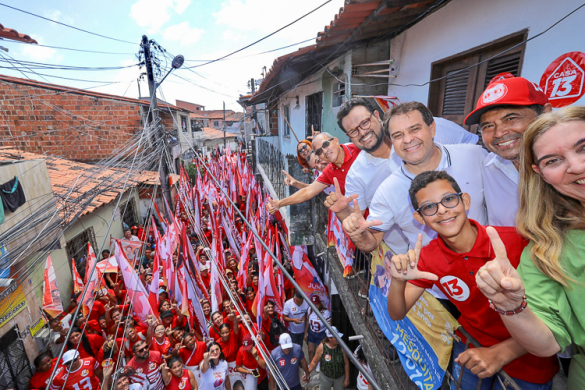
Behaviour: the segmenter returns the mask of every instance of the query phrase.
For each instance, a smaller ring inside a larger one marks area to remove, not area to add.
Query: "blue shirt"
[[[300,360],[304,359],[304,354],[301,347],[293,342],[293,346],[291,350],[288,354],[284,354],[280,346],[273,350],[271,354],[285,381],[290,388],[294,387],[300,384],[300,379],[299,370]]]

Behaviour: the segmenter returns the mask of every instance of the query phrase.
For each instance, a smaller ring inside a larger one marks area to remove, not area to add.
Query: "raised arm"
[[[313,198],[328,187],[324,184],[317,181],[315,181],[308,186],[298,191],[294,194],[288,197],[281,200],[269,200],[267,207],[268,211],[272,214],[282,207],[290,205],[297,204],[304,202]]]
[[[301,182],[300,182],[293,177],[284,170],[282,171],[285,176],[284,184],[288,186],[292,186],[300,190],[300,189],[305,188],[309,186],[309,184]]]

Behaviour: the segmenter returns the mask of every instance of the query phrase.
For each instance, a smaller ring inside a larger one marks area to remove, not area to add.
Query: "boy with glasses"
[[[465,365],[461,385],[462,389],[476,389],[482,377],[481,389],[489,389],[497,380],[494,375],[502,369],[513,378],[521,389],[551,389],[552,379],[558,370],[557,357],[541,358],[529,354],[510,336],[499,315],[490,305],[476,285],[475,276],[487,262],[496,257],[491,242],[499,235],[505,246],[512,265],[517,267],[522,251],[527,243],[512,227],[485,227],[473,220],[468,219],[467,214],[471,204],[471,195],[462,192],[456,181],[444,171],[428,171],[417,175],[412,182],[409,192],[410,199],[415,210],[414,217],[418,222],[434,230],[439,236],[423,248],[420,233],[415,246],[405,254],[385,257],[385,269],[392,277],[388,295],[388,309],[391,319],[398,320],[404,318],[423,292],[434,285],[439,288],[460,311],[461,315],[458,320],[466,331],[484,347],[467,349],[463,342],[454,342],[454,356],[453,375],[457,381]],[[451,389],[457,388],[453,382]]]

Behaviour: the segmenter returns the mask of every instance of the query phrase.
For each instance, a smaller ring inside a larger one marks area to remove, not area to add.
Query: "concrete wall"
[[[560,2],[552,2],[545,0],[523,0],[509,1],[503,0],[481,1],[453,0],[442,8],[392,40],[390,57],[398,62],[398,74],[393,83],[404,85],[412,83],[421,84],[429,81],[431,70],[431,63],[462,52],[527,28],[529,39],[549,27],[581,4],[580,0],[568,0]],[[521,76],[538,83],[545,70],[552,61],[562,54],[572,51],[584,51],[583,41],[585,10],[581,9],[545,34],[527,43],[521,72]],[[416,87],[403,87],[390,85],[387,94],[396,96],[403,102],[414,100],[427,103],[430,86]],[[585,99],[581,98],[576,104],[585,104]]]

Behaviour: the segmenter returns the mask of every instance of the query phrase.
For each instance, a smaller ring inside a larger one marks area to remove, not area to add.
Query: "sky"
[[[243,110],[236,101],[240,95],[249,93],[248,81],[252,78],[261,79],[264,66],[269,70],[275,58],[314,43],[318,33],[328,25],[343,5],[343,0],[332,0],[317,11],[261,42],[224,60],[188,70],[188,66],[200,65],[239,49],[271,33],[323,4],[327,0],[175,0],[89,1],[81,2],[28,0],[24,1],[0,0],[4,4],[48,18],[44,20],[0,5],[0,23],[21,33],[28,34],[43,45],[104,52],[117,54],[97,54],[42,47],[1,40],[0,45],[10,51],[0,51],[0,73],[21,78],[26,77],[5,60],[11,57],[16,60],[63,66],[92,67],[127,67],[123,69],[91,70],[71,70],[33,69],[37,74],[30,72],[25,76],[36,80],[130,97],[138,97],[140,84],[142,96],[149,95],[146,81],[136,82],[145,69],[132,66],[139,62],[136,56],[142,35],[154,40],[172,55],[183,54],[186,60],[184,65],[169,76],[157,91],[158,97],[172,103],[177,99],[205,105],[207,109],[221,109],[225,100],[226,109]],[[55,24],[50,19],[99,34],[130,42],[125,43],[91,35],[74,29]],[[298,43],[309,39],[313,40],[284,49],[264,54],[259,53]],[[86,80],[81,82],[50,77],[55,76]]]

